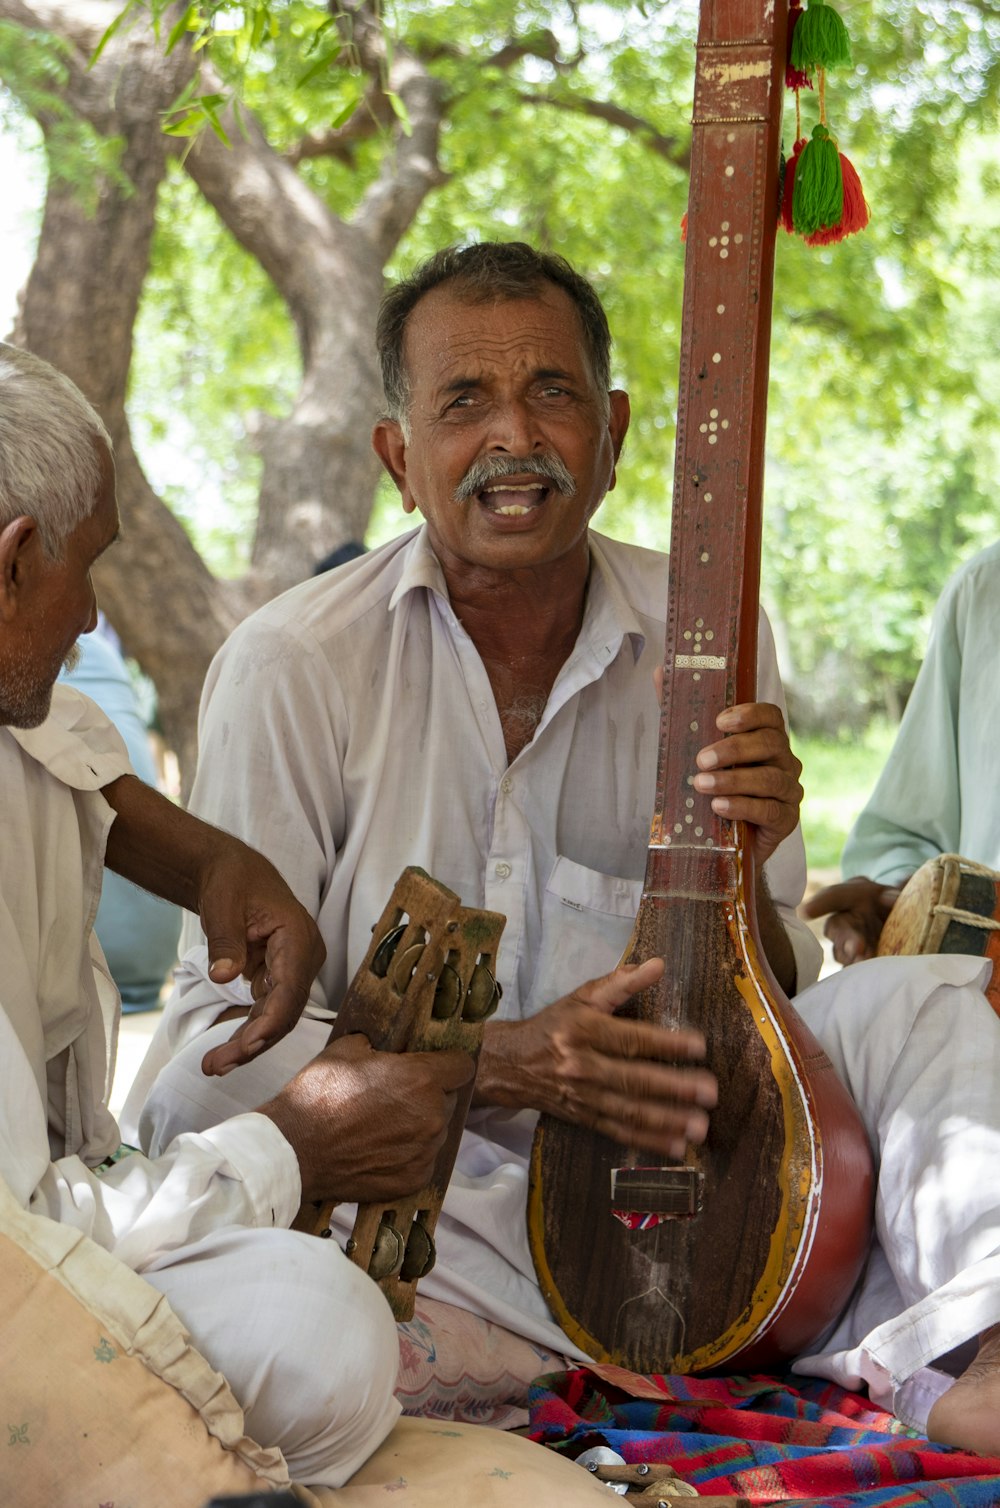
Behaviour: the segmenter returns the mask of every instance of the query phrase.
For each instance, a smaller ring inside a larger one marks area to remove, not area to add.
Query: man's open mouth
[[[489,484],[476,494],[478,501],[490,511],[506,517],[518,517],[526,515],[541,505],[550,495],[552,487],[539,479],[521,482],[506,478]]]

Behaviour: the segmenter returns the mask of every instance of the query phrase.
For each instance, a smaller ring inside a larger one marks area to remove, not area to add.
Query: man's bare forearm
[[[106,852],[106,866],[146,890],[198,914],[206,865],[217,860],[222,850],[231,848],[234,856],[246,845],[190,815],[133,775],[125,775],[103,788],[103,794],[117,814],[109,834]]]

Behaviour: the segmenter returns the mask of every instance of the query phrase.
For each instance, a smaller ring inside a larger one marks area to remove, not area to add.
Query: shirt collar
[[[582,635],[593,648],[602,643],[616,654],[626,636],[630,639],[633,659],[637,661],[645,646],[645,635],[603,548],[601,536],[591,531],[589,535],[591,569]],[[433,592],[450,605],[447,587],[442,568],[429,542],[425,524],[413,534],[399,580],[390,598],[389,609],[394,610],[402,598],[419,587]]]
[[[37,728],[25,729],[7,725],[4,730],[19,745],[25,754],[44,768],[63,784],[80,791],[96,791],[130,769],[119,740],[113,739],[109,747],[92,746],[79,729],[93,709],[89,700],[71,688],[58,684],[53,689],[52,706],[48,717]],[[102,723],[108,721],[98,714]]]
[[[589,536],[591,567],[587,605],[582,633],[587,635],[593,644],[600,642],[614,647],[615,655],[625,638],[629,638],[634,662],[637,662],[645,647],[645,635],[635,611],[614,571],[602,536],[590,530]]]

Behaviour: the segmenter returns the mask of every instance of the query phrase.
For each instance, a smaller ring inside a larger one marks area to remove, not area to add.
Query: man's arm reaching
[[[317,926],[270,863],[251,847],[186,813],[133,776],[124,775],[103,788],[103,795],[117,814],[108,836],[106,865],[138,885],[200,916],[208,944],[211,978],[218,983],[228,983],[242,974],[249,982],[255,1003],[230,1040],[207,1056],[204,1071],[217,1075],[246,1062],[281,1039],[296,1024],[308,999],[309,990],[326,954]]]

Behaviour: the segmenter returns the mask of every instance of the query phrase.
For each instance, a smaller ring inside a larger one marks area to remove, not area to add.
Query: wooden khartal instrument
[[[654,816],[641,906],[625,962],[665,957],[664,980],[619,1012],[669,1026],[696,1025],[707,1038],[707,1063],[719,1080],[719,1098],[706,1143],[677,1166],[647,1166],[653,1159],[547,1115],[541,1118],[532,1151],[528,1235],[542,1291],[566,1334],[595,1358],[645,1373],[769,1365],[804,1350],[840,1312],[858,1276],[869,1241],[872,1195],[871,1155],[860,1118],[822,1050],[778,989],[762,955],[756,931],[752,841],[691,787],[697,750],[717,737],[715,718],[725,706],[755,700],[763,452],[788,0],[702,0],[697,53],[663,707]]]
[[[379,921],[374,925],[371,945],[346,994],[331,1031],[330,1042],[354,1032],[364,1033],[376,1050],[400,1052],[457,1048],[478,1060],[485,1023],[499,1002],[500,990],[495,978],[496,954],[506,918],[498,913],[463,907],[457,895],[416,867],[404,870]],[[458,1091],[447,1139],[439,1151],[429,1183],[417,1193],[387,1202],[360,1205],[346,1253],[380,1285],[398,1321],[412,1318],[417,1282],[431,1270],[435,1259],[433,1234],[461,1140],[474,1088],[474,1080]],[[329,1238],[332,1203],[303,1205],[293,1227]]]

